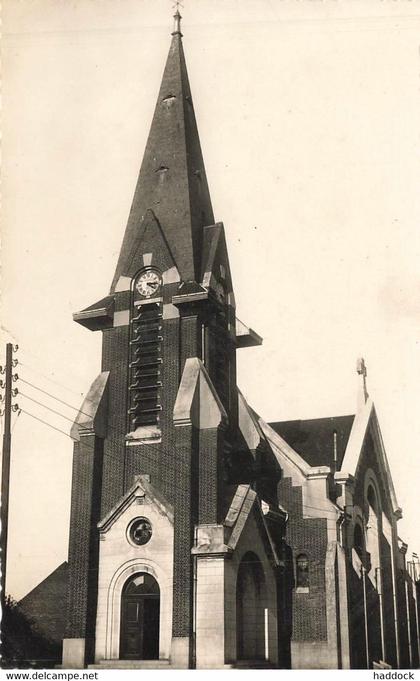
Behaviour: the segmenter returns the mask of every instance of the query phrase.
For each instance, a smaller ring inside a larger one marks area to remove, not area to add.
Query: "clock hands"
[[[157,292],[161,285],[161,281],[158,275],[154,273],[145,273],[141,275],[136,285],[136,287],[140,294],[148,298]]]

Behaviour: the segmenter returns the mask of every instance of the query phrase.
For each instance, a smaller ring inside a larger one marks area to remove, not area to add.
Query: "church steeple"
[[[148,210],[153,212],[159,223],[183,281],[198,280],[200,274],[203,227],[214,223],[214,219],[194,111],[183,49],[180,24],[181,16],[177,10],[174,16],[175,24],[168,56],[130,213],[111,290],[113,292],[120,276],[134,276],[136,266],[135,255],[138,251],[142,222]]]

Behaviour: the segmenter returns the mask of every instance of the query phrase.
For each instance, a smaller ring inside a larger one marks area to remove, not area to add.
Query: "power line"
[[[39,356],[33,353],[33,352],[26,348],[24,348],[26,349],[20,348],[24,355],[28,355],[39,362],[43,363],[45,362],[45,358]],[[73,380],[74,378],[74,374],[70,374],[70,372],[66,372],[61,366],[62,373]],[[17,342],[16,339],[15,342]]]
[[[74,443],[75,442],[80,443],[80,440],[71,436],[70,434],[46,421],[23,409],[20,409],[20,413],[21,412],[40,422],[42,424],[64,435],[68,438]],[[120,463],[121,463],[121,458],[118,457],[107,452],[106,454],[106,458],[111,459]],[[84,441],[83,447],[92,451],[94,451],[95,447],[85,442]]]
[[[30,413],[23,409],[19,410],[25,414],[45,425],[51,428],[56,431],[61,433],[67,437],[73,440],[75,440],[69,434],[62,430],[54,426],[53,426],[49,423]]]
[[[21,392],[19,394],[32,401],[40,406],[65,419],[73,424],[75,422],[59,412],[27,395]],[[42,392],[71,408],[90,417],[92,416],[81,411],[47,392],[28,382],[23,379],[19,380]],[[328,509],[301,504],[302,509],[309,509],[318,511],[327,514],[337,515],[336,511],[332,509]],[[70,435],[33,415],[23,410],[21,411],[35,418],[46,425],[70,437]],[[75,437],[70,439],[75,440]]]
[[[85,415],[91,418],[91,415],[75,407],[46,391],[31,383],[20,378],[22,382],[54,399],[77,412]],[[46,405],[25,394],[20,392],[21,395],[42,407],[63,418],[73,424],[75,422],[66,416]],[[311,506],[313,505],[300,504],[302,511],[305,509],[315,510],[325,514],[337,515],[339,509],[335,510]],[[62,433],[74,440],[70,435],[24,410],[21,410],[25,413],[57,431]],[[320,501],[324,499],[317,497]],[[325,518],[328,522],[331,519]]]
[[[90,418],[92,417],[92,415],[82,411],[82,410],[77,408],[45,390],[26,380],[20,377],[19,380],[33,388],[52,398],[71,409],[86,416]]]
[[[66,386],[62,383],[54,380],[50,378],[45,374],[23,362],[19,361],[19,365],[24,367],[26,369],[35,373],[47,380],[53,384],[58,386],[79,397],[84,396],[84,392],[78,392]]]
[[[331,509],[326,509],[318,507],[314,507],[309,505],[302,504],[301,507],[304,509],[310,509],[320,511],[323,513],[327,513],[337,515],[337,520],[339,520],[339,516],[337,512]],[[304,518],[304,520],[308,519],[312,519],[310,518]],[[318,519],[320,518],[316,518],[314,519]],[[327,497],[324,498],[327,499]]]
[[[52,398],[71,409],[80,414],[84,415],[90,419],[92,419],[93,416],[79,408],[77,408],[46,391],[32,383],[27,381],[24,379],[19,377],[19,380],[33,388]],[[37,403],[53,412],[60,416],[69,420],[72,424],[75,422],[74,419],[70,419],[62,414],[55,411],[46,405],[37,402]],[[109,432],[113,432],[120,435],[119,431],[114,427],[113,427],[108,424],[107,428]],[[35,402],[36,400],[26,395],[23,395]],[[20,392],[19,394],[24,394]]]
[[[16,416],[14,420],[14,422],[11,429],[11,433],[13,433],[15,427],[18,419],[21,413],[21,409],[20,408],[17,412]]]
[[[42,407],[63,418],[73,424],[74,420],[69,418],[63,414],[40,402],[20,391],[18,395],[25,397],[25,398],[30,400],[38,405]]]
[[[48,422],[43,420],[28,412],[22,409],[21,410],[22,412],[28,415],[42,423],[47,426],[67,436],[73,441],[79,441],[64,431],[52,425]],[[37,404],[47,409],[73,423],[73,421],[65,416],[47,406],[28,396],[23,393],[19,393]],[[324,509],[307,505],[302,505],[302,508],[310,509],[319,511],[325,513],[330,513],[335,514],[335,511],[327,509]],[[332,521],[332,519],[326,518],[327,522]],[[111,457],[117,459],[118,461],[117,457]]]

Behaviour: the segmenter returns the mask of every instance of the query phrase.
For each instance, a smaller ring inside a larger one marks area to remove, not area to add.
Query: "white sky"
[[[225,223],[239,317],[264,337],[263,347],[239,351],[239,385],[252,406],[268,421],[354,413],[357,389],[356,358],[363,354],[368,366],[368,388],[376,404],[400,505],[405,509],[399,534],[419,552],[417,486],[420,475],[420,336],[419,69],[420,2],[371,0],[184,0],[184,45],[215,217]],[[100,337],[73,323],[70,315],[108,293],[127,218],[170,40],[172,4],[169,0],[3,0],[3,221],[2,230],[3,300],[2,323],[19,345],[19,376],[75,407],[100,369]],[[13,429],[9,590],[16,598],[22,596],[67,557],[72,448],[70,439],[22,413]],[[20,407],[68,433],[72,424],[20,395]],[[19,390],[72,419],[76,412],[19,381]],[[2,343],[12,337],[3,331]]]

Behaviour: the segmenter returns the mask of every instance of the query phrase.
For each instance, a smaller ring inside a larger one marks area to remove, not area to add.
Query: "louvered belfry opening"
[[[135,306],[132,313],[130,333],[129,393],[129,430],[132,432],[139,428],[159,424],[161,408],[160,400],[162,383],[161,378],[162,352],[162,303],[150,303],[143,305]]]
[[[220,306],[210,320],[209,329],[210,341],[213,348],[211,361],[212,367],[211,374],[218,394],[224,406],[229,409],[229,383],[228,340],[228,330],[226,310],[224,306]]]

